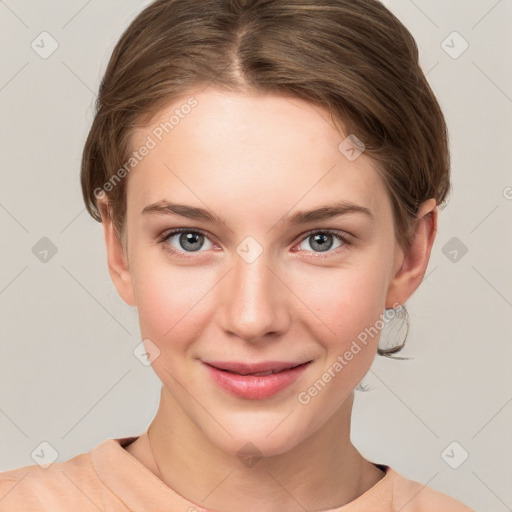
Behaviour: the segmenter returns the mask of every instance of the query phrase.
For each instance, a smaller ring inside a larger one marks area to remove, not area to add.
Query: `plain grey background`
[[[92,220],[84,210],[79,181],[80,154],[92,119],[95,94],[113,46],[128,23],[149,1],[56,0],[44,2],[9,0],[0,2],[1,35],[0,104],[1,112],[0,267],[0,471],[36,463],[31,456],[45,441],[54,448],[60,462],[87,451],[106,439],[142,434],[158,407],[160,383],[150,367],[144,366],[132,352],[141,341],[136,312],[119,299],[108,273],[101,225]],[[512,313],[512,170],[512,0],[389,0],[385,3],[412,33],[418,43],[422,65],[448,120],[452,157],[453,190],[447,207],[440,214],[440,225],[426,278],[408,305],[412,327],[403,354],[412,360],[395,361],[377,357],[364,382],[370,391],[356,393],[352,438],[359,450],[371,461],[387,464],[405,476],[456,497],[481,512],[512,510]]]

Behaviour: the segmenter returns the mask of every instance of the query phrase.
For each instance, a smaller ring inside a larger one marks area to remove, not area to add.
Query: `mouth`
[[[265,376],[278,373],[312,363],[312,360],[304,362],[277,362],[273,361],[250,364],[246,363],[230,362],[210,362],[202,361],[206,364],[219,370],[234,374],[246,376]]]
[[[303,375],[307,368],[314,361],[310,360],[305,362],[265,362],[252,364],[231,362],[202,361],[212,382],[226,392],[239,398],[255,400],[265,399],[277,394],[294,384]]]

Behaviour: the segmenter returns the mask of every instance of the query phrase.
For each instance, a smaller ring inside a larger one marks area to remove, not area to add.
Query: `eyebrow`
[[[340,201],[333,204],[323,206],[307,211],[298,211],[291,215],[285,214],[277,224],[284,225],[288,224],[292,226],[304,224],[316,221],[328,219],[342,215],[353,213],[361,213],[373,219],[374,217],[370,209],[347,201]],[[155,203],[145,206],[141,212],[142,215],[150,214],[177,215],[195,220],[199,220],[219,224],[226,224],[225,219],[212,213],[205,209],[182,204],[174,203],[166,200],[162,200]]]

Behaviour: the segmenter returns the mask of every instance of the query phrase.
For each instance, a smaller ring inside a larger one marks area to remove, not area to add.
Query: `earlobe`
[[[427,268],[432,248],[437,230],[438,208],[434,199],[429,199],[420,206],[414,225],[410,248],[406,252],[401,251],[401,256],[399,260],[399,267],[389,285],[386,300],[386,308],[392,308],[399,304],[405,304],[421,283]]]
[[[133,283],[128,261],[126,257],[124,249],[113,224],[108,202],[98,200],[98,207],[101,214],[106,247],[109,272],[112,280],[120,296],[129,306],[136,306],[133,289]]]

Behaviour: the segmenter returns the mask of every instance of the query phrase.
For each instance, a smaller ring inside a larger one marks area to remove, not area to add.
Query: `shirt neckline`
[[[170,510],[174,507],[187,510],[193,507],[199,512],[212,512],[211,510],[205,509],[179,494],[161,480],[137,459],[124,449],[141,436],[132,436],[120,438],[110,438],[97,445],[91,452],[91,461],[95,471],[104,484],[133,512],[147,512],[149,499],[151,503],[150,509]],[[354,500],[340,507],[324,510],[320,512],[352,512],[353,507],[359,509],[372,495],[388,486],[392,480],[395,472],[389,466],[372,462],[377,467],[385,472],[385,476],[361,495]]]

